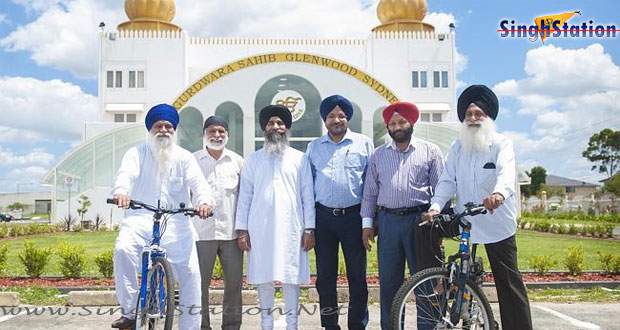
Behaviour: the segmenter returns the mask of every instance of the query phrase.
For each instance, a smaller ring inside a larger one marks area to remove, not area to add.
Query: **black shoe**
[[[124,317],[122,317],[112,322],[111,327],[111,328],[124,329],[133,329],[135,325],[135,320]]]

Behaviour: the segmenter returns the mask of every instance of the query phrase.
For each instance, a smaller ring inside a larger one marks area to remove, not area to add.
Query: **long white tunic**
[[[190,189],[194,195],[194,199],[199,204],[206,203],[213,205],[210,189],[193,155],[183,148],[175,146],[172,164],[167,179],[159,185],[157,162],[146,142],[128,150],[124,156],[117,174],[115,185],[112,194],[128,194],[132,199],[156,206],[158,199],[165,208],[178,208],[180,203],[185,203],[187,207],[191,206]],[[177,214],[169,219],[162,240],[162,245],[168,249],[168,258],[173,262],[188,259],[188,254],[197,238],[194,228],[188,217],[181,214]],[[150,238],[152,231],[152,212],[145,210],[134,210],[128,209],[125,218],[121,222],[121,228],[129,228]]]
[[[240,187],[235,226],[236,230],[248,230],[250,236],[251,248],[248,254],[248,283],[258,284],[276,281],[291,284],[304,284],[310,281],[308,255],[301,247],[301,241],[304,229],[315,228],[315,213],[312,175],[308,160],[303,153],[288,146],[281,156],[270,154],[261,149],[250,155],[241,173]]]
[[[472,224],[471,237],[472,243],[492,243],[500,241],[515,234],[517,225],[516,216],[515,178],[516,174],[515,156],[512,143],[506,136],[496,133],[488,150],[481,152],[468,152],[462,146],[460,140],[456,140],[452,145],[448,153],[445,167],[436,187],[431,208],[438,211],[456,194],[456,202],[455,211],[461,213],[464,209],[463,204],[470,202],[481,204],[483,199],[494,193],[500,193],[505,199],[503,204],[495,210],[493,214],[489,213],[467,218]]]

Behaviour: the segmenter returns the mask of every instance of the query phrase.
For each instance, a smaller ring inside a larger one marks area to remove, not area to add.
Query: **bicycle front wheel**
[[[490,305],[479,287],[470,282],[466,283],[463,303],[459,312],[460,316],[458,322],[454,325],[450,320],[451,310],[455,308],[455,302],[458,290],[457,284],[450,281],[449,271],[443,268],[430,268],[419,272],[404,282],[396,294],[392,304],[390,318],[391,329],[471,329],[493,330],[495,323]]]
[[[159,329],[168,330],[172,329],[174,314],[174,283],[172,267],[168,261],[163,257],[156,257],[153,261],[152,267],[147,274],[147,278],[141,280],[147,281],[146,300],[144,306],[140,306],[140,299],[138,299],[138,307],[136,310],[136,329],[152,330]]]

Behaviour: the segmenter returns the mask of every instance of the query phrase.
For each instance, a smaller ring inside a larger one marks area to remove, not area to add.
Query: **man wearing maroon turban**
[[[374,240],[375,230],[378,229],[378,257],[380,288],[381,329],[389,329],[389,316],[393,298],[404,280],[405,261],[407,261],[410,275],[415,274],[416,260],[414,248],[416,224],[421,214],[428,209],[434,188],[443,169],[443,159],[441,151],[436,145],[413,137],[413,128],[419,117],[419,110],[413,103],[397,102],[387,107],[383,112],[383,118],[392,140],[377,149],[369,161],[363,193],[361,212],[363,220],[363,243],[369,251]]]

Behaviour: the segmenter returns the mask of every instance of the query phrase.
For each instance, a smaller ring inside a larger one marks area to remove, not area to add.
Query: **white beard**
[[[277,133],[265,134],[265,138],[264,147],[266,152],[270,154],[282,155],[284,151],[289,145],[289,140],[288,142],[289,135],[289,131],[285,131],[287,132],[283,136]]]
[[[470,152],[480,152],[487,151],[493,140],[493,135],[495,134],[496,130],[495,124],[493,120],[487,118],[481,122],[480,127],[473,126],[469,126],[466,121],[463,122],[460,131],[460,140],[463,147]]]
[[[220,141],[210,140],[206,137],[204,138],[204,142],[205,146],[209,149],[217,150],[221,150],[224,149],[228,141],[228,137],[227,135]]]
[[[173,134],[168,137],[160,136],[155,135],[157,134],[150,134],[149,137],[148,144],[157,163],[157,167],[159,184],[165,182],[169,175],[172,162],[173,154],[176,143],[176,135]]]

